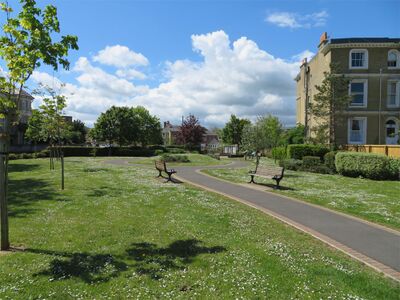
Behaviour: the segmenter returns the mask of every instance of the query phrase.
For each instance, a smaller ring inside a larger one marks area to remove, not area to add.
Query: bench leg
[[[251,180],[247,183],[256,183],[254,180],[254,175],[249,175],[251,176]]]
[[[172,173],[166,173],[168,174],[168,178],[166,182],[170,182],[171,181],[172,183]]]
[[[280,189],[280,180],[282,179],[273,179],[276,181],[276,185],[275,185],[274,189]]]
[[[159,176],[158,174],[157,178],[162,177],[162,171],[159,171]]]

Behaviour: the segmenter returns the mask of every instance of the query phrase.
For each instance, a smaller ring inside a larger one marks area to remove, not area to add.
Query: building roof
[[[400,38],[396,38],[378,37],[364,37],[362,38],[358,37],[356,38],[338,38],[330,39],[330,43],[333,44],[337,44],[356,43],[400,43]]]

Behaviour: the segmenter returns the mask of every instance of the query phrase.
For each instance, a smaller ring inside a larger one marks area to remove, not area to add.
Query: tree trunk
[[[8,250],[10,246],[9,237],[8,211],[7,194],[7,181],[8,173],[7,175],[8,167],[8,158],[9,140],[7,135],[8,131],[8,122],[7,118],[4,118],[3,130],[0,131],[0,193],[0,215],[1,237],[0,250]]]
[[[61,166],[61,189],[64,190],[64,157],[62,149],[60,152]]]

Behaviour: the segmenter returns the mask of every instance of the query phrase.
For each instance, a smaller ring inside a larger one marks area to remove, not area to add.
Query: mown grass
[[[0,255],[0,299],[235,299],[390,299],[398,299],[400,288],[398,284],[312,238],[258,211],[236,202],[183,184],[165,183],[154,178],[156,172],[149,167],[105,165],[101,159],[85,158],[66,158],[66,190],[60,192],[58,170],[49,172],[47,160],[21,160],[10,162],[10,224],[12,245],[25,247],[26,251]]]
[[[400,181],[380,181],[358,178],[351,178],[338,175],[330,175],[296,171],[285,170],[285,174],[281,184],[284,189],[278,190],[269,190],[322,206],[346,213],[377,223],[396,229],[400,229]],[[246,168],[230,169],[216,169],[204,170],[207,174],[238,183],[244,183],[249,181],[248,171],[254,167],[252,165]],[[262,184],[275,184],[273,180],[260,178],[256,178],[256,181]],[[260,162],[265,165],[274,165],[273,159],[263,158]]]
[[[185,154],[171,154],[174,155],[179,156],[184,155],[188,157],[189,161],[189,162],[182,163],[184,162],[170,162],[166,164],[168,165],[179,166],[205,166],[220,165],[227,164],[231,162],[231,160],[227,159],[218,160],[207,155],[198,154],[194,153],[187,153]],[[154,157],[141,159],[133,162],[131,162],[135,164],[154,165],[154,161],[162,158],[160,156],[156,156]]]

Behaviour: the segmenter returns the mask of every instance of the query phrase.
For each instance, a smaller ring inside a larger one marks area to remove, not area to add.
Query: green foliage
[[[308,168],[317,166],[321,165],[321,158],[317,156],[304,156],[302,160],[303,160],[303,164],[302,165],[305,169]]]
[[[318,138],[320,143],[329,143],[333,147],[335,146],[336,138],[335,126],[340,120],[341,114],[348,106],[351,100],[350,96],[348,94],[348,89],[349,79],[343,75],[336,75],[344,72],[339,72],[339,66],[331,63],[330,68],[330,72],[324,72],[324,78],[321,85],[316,85],[317,94],[314,95],[313,99],[309,104],[308,111],[310,115],[318,120],[315,127],[310,129],[313,131],[318,133]]]
[[[61,148],[63,151],[65,157],[72,157],[70,156],[76,157],[83,156],[81,157],[96,156],[110,156],[108,155],[117,156],[129,156],[134,157],[143,156],[145,157],[154,156],[156,150],[146,148],[131,146],[133,147],[112,147],[110,153],[110,148],[90,147],[70,146],[66,146]]]
[[[171,154],[165,153],[161,155],[161,159],[166,162],[178,162],[185,163],[190,162],[190,161],[187,155],[183,155]]]
[[[285,130],[282,136],[280,143],[284,145],[295,144],[303,144],[305,141],[305,126],[301,124],[297,124],[296,127]]]
[[[222,139],[224,143],[229,144],[235,144],[239,145],[243,142],[242,141],[243,128],[247,125],[251,124],[251,122],[247,119],[241,119],[232,114],[230,119],[222,130]]]
[[[28,128],[26,134],[27,138],[35,142],[48,142],[52,145],[60,144],[69,138],[71,133],[69,124],[68,124],[63,116],[63,111],[66,106],[66,98],[64,95],[60,95],[53,89],[47,86],[44,86],[40,84],[35,93],[43,97],[43,104],[33,114],[28,123]]]
[[[328,151],[329,153],[329,149],[327,147],[319,145],[305,144],[294,144],[292,145],[288,145],[287,148],[287,152],[288,158],[291,158],[300,160],[305,156],[317,156],[321,158],[321,160]]]
[[[156,154],[158,156],[163,154],[165,152],[162,150],[159,149],[155,150],[154,154],[155,152],[155,156]]]
[[[400,180],[400,159],[393,158],[389,158],[389,163],[388,168],[390,176],[390,178]]]
[[[300,169],[302,165],[302,160],[292,159],[283,159],[279,161],[279,166],[280,166],[286,169],[296,171]]]
[[[90,132],[90,137],[97,141],[103,141],[109,143],[110,145],[117,144],[120,146],[134,144],[139,144],[143,146],[159,143],[162,141],[161,132],[161,126],[157,117],[151,116],[145,108],[139,106],[135,108],[113,106],[98,117],[93,129]]]
[[[278,118],[271,115],[268,115],[263,117],[259,117],[254,125],[250,124],[245,125],[243,129],[242,140],[242,150],[253,151],[260,151],[266,149],[270,149],[277,146],[282,138],[283,131],[283,127]]]
[[[2,92],[0,99],[0,115],[12,122],[17,120],[10,120],[16,116],[16,110],[23,86],[35,70],[43,63],[50,66],[57,71],[60,64],[64,69],[69,69],[69,63],[67,56],[70,49],[78,50],[77,40],[77,36],[65,35],[61,36],[60,40],[56,42],[53,41],[60,32],[60,27],[57,15],[57,8],[51,5],[46,6],[44,10],[38,8],[35,1],[27,0],[21,0],[22,5],[21,10],[16,16],[13,16],[13,9],[9,6],[7,2],[1,4],[1,9],[5,14],[2,30],[3,34],[0,38],[0,58],[5,62],[7,69],[7,78],[0,77],[0,89]]]
[[[281,160],[287,158],[286,147],[281,146],[283,147],[278,147],[272,148],[271,155],[272,153],[272,157],[275,161],[277,160]]]
[[[182,154],[186,152],[184,149],[180,148],[169,148],[171,147],[167,148],[167,152],[169,153],[176,154]]]
[[[333,173],[336,172],[335,159],[335,158],[337,151],[330,151],[324,155],[324,162],[325,166],[329,168]]]
[[[370,153],[348,152],[340,152],[336,154],[335,164],[337,172],[345,176],[354,177],[362,177],[372,179],[382,180],[386,179],[390,179],[393,174],[391,171],[390,160],[387,156],[383,155]]]
[[[73,120],[71,128],[71,132],[70,137],[68,142],[72,143],[73,144],[81,144],[85,143],[86,139],[86,135],[88,132],[88,128],[86,128],[84,123],[82,121],[78,120]]]

